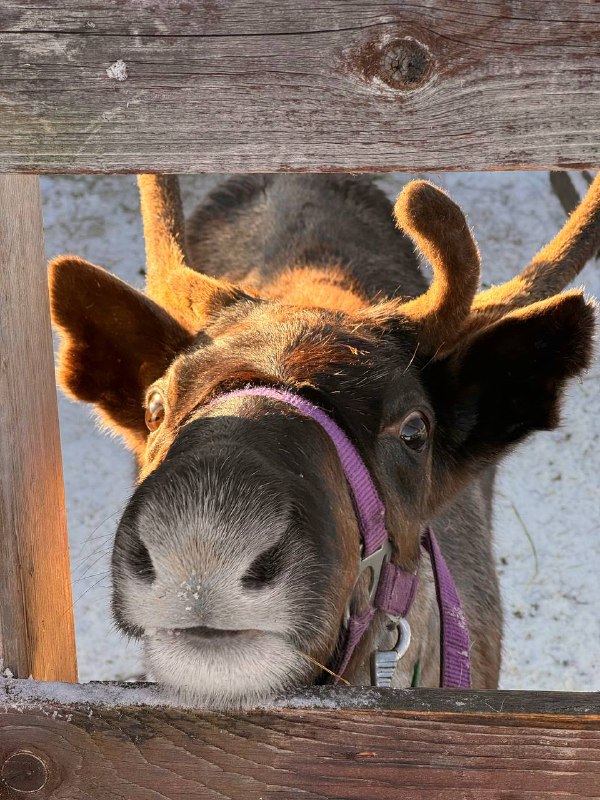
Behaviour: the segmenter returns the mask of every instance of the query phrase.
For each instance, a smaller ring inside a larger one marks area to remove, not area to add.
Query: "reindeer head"
[[[74,397],[94,404],[108,425],[123,435],[138,460],[140,480],[119,525],[113,554],[114,614],[124,632],[143,638],[151,672],[163,683],[200,702],[223,706],[254,702],[285,688],[313,682],[334,653],[348,599],[360,608],[368,587],[356,581],[360,545],[355,511],[335,449],[320,427],[288,406],[264,397],[221,397],[229,390],[250,385],[282,386],[324,408],[352,438],[373,475],[384,498],[395,563],[410,571],[417,568],[422,527],[477,473],[533,431],[555,427],[564,383],[588,365],[594,311],[578,290],[559,294],[599,244],[600,179],[554,241],[512,282],[479,294],[479,254],[461,210],[442,192],[426,182],[411,182],[396,201],[395,218],[434,267],[434,280],[425,295],[406,302],[394,300],[371,304],[362,296],[352,311],[292,306],[203,275],[187,266],[177,179],[140,177],[148,266],[147,292],[143,295],[100,268],[67,255],[51,262],[50,275],[53,316],[62,338],[58,372],[63,387]],[[350,663],[346,676],[355,675],[376,635],[376,629]]]

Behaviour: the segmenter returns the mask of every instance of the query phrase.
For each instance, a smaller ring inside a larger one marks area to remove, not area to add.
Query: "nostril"
[[[283,552],[279,543],[260,554],[251,565],[242,578],[242,584],[244,588],[253,589],[258,589],[271,582],[277,577],[282,568],[283,558]]]
[[[148,549],[137,536],[129,544],[127,559],[128,565],[131,571],[138,577],[147,582],[151,582],[156,578],[154,567]]]

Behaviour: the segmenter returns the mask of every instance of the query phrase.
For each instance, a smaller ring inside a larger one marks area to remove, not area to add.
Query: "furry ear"
[[[146,388],[163,374],[174,357],[191,342],[189,334],[157,304],[103,269],[73,256],[61,256],[49,264],[49,278],[52,318],[61,338],[58,365],[58,379],[63,389],[75,399],[95,404],[110,426],[118,430],[134,450],[143,447],[148,433],[145,425],[143,404]]]
[[[553,429],[559,422],[560,401],[566,382],[590,365],[594,320],[594,308],[579,291],[571,291],[515,311],[461,343],[449,354],[424,370],[424,379],[430,392],[438,420],[436,443],[442,450],[439,461],[453,464],[459,469],[479,468],[483,461],[493,460],[533,431]]]

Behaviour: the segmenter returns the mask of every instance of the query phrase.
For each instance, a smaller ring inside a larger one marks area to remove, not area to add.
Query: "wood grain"
[[[600,37],[600,4],[591,0],[565,3],[458,0],[372,2],[253,0],[142,0],[133,6],[120,0],[16,2],[5,0],[0,4],[0,169],[37,172],[130,171],[201,172],[327,170],[419,170],[595,167],[600,165],[600,76],[598,48]],[[106,74],[111,65],[122,60],[126,69]]]
[[[77,680],[66,521],[43,236],[39,181],[33,176],[1,175],[0,180],[0,652],[5,666],[18,676],[54,680]]]
[[[42,789],[26,796],[95,800],[124,797],[129,800],[242,799],[362,800],[367,797],[412,800],[498,799],[539,800],[600,797],[600,706],[597,695],[557,695],[516,692],[464,692],[380,690],[375,693],[327,689],[313,690],[269,708],[228,714],[127,704],[139,700],[139,687],[75,687],[31,687],[20,681],[0,686],[0,774],[5,763],[8,780],[45,781]],[[1,799],[24,796],[3,786]],[[16,767],[28,758],[31,769],[28,776]],[[122,700],[120,705],[98,703],[99,697]],[[558,715],[547,712],[549,704],[564,710]],[[289,708],[314,702],[321,707]],[[324,704],[343,706],[328,711]],[[74,702],[60,701],[61,693]]]

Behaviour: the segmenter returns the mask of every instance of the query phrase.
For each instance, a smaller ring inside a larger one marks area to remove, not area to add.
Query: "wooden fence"
[[[135,687],[45,685],[22,681],[0,682],[0,754],[0,773],[4,782],[2,798],[51,797],[57,800],[124,798],[128,800],[261,800],[365,800],[369,798],[413,800],[442,800],[498,798],[517,800],[561,800],[600,797],[600,710],[597,696],[590,694],[405,690],[315,689],[280,701],[272,708],[224,714],[161,707],[157,693]]]
[[[600,7],[592,0],[582,2],[445,0],[412,2],[261,0],[137,0],[62,0],[58,2],[15,2],[4,0],[0,4],[0,170],[36,172],[125,171],[228,172],[316,170],[427,170],[567,167],[600,164],[600,72],[598,62]]]
[[[63,490],[37,177],[13,173],[177,171],[364,171],[600,167],[600,3],[594,2],[420,0],[416,2],[249,0],[86,0],[2,0],[0,7],[0,173],[0,218],[0,656],[17,678],[75,681],[76,667]],[[38,683],[10,678],[0,681],[0,798],[121,798],[147,800],[195,798],[291,799],[364,798],[526,800],[600,797],[600,704],[597,695],[500,692],[313,690],[269,708],[232,715],[163,707],[149,688]]]

